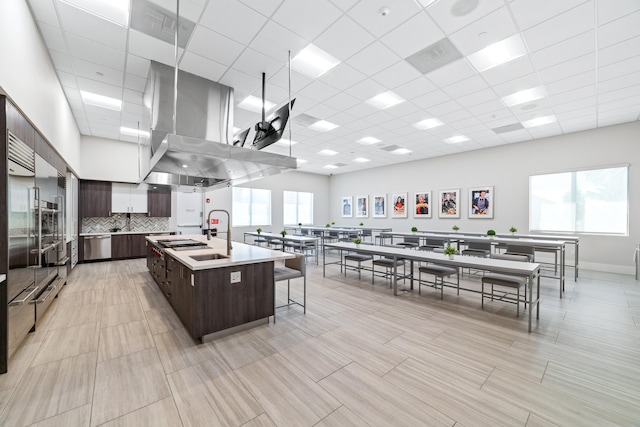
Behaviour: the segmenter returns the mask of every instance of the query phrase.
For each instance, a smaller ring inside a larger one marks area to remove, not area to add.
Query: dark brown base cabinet
[[[166,253],[166,282],[158,284],[186,328],[194,339],[200,339],[209,334],[269,317],[274,314],[274,261],[193,271]],[[230,283],[230,273],[240,271],[242,279],[239,283]]]
[[[146,246],[146,241],[145,237],[149,234],[111,234],[112,255],[111,258],[114,259],[143,258],[147,255]]]

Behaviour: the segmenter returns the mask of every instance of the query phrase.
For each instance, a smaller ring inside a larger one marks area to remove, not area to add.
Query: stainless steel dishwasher
[[[111,235],[93,235],[91,236],[84,236],[84,260],[88,260],[111,259]]]

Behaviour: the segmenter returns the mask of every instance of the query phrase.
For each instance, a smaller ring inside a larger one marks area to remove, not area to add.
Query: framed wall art
[[[431,218],[432,214],[431,199],[431,191],[422,191],[414,193],[414,202],[413,207],[414,217],[419,218]]]
[[[368,196],[357,196],[356,199],[356,217],[368,217]]]
[[[353,216],[353,211],[352,207],[353,205],[351,196],[345,196],[343,197],[342,198],[342,205],[341,209],[342,213],[342,217],[349,217],[349,218]]]
[[[372,218],[386,218],[386,194],[379,194],[373,196],[373,207]]]
[[[393,193],[391,197],[391,201],[393,210],[392,217],[395,218],[407,218],[407,193],[405,192],[403,193]]]
[[[475,187],[469,189],[469,203],[468,218],[493,218],[494,200],[494,190],[493,186],[487,186],[483,187]]]
[[[460,218],[460,208],[459,204],[460,200],[460,189],[450,189],[448,190],[440,190],[439,193],[438,204],[439,202],[439,210],[438,208],[440,218]]]

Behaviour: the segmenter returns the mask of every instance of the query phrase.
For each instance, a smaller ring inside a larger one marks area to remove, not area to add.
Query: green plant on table
[[[508,230],[512,233],[516,233],[518,231],[517,228],[513,227],[512,227]]]
[[[448,245],[443,249],[444,254],[449,255],[453,255],[458,253],[457,249],[450,245]]]
[[[259,235],[262,231],[262,229],[261,228],[257,228],[257,230],[256,230]]]
[[[335,222],[331,222],[331,225],[335,225]]]
[[[413,232],[417,232],[418,230],[418,228],[414,226],[414,227],[411,228],[412,233]]]
[[[332,225],[329,223],[327,223],[326,226],[328,228]]]
[[[360,221],[359,226],[363,226],[364,225],[362,221],[361,223]]]
[[[284,230],[283,229],[280,233],[282,236],[283,238],[286,234],[287,236],[287,232]]]
[[[353,243],[357,245],[361,244],[362,242],[361,238],[358,237],[358,238],[353,239]]]
[[[493,229],[489,229],[486,234],[488,235],[486,236],[495,236],[496,234],[496,233]]]
[[[455,225],[452,227],[453,231],[457,232],[460,228],[456,225]]]

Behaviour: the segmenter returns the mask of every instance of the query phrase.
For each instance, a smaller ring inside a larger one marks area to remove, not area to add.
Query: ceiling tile
[[[122,98],[124,102],[128,102],[141,105],[144,105],[143,94],[142,92],[138,92],[130,89],[124,89]]]
[[[438,87],[443,87],[477,74],[474,68],[464,59],[460,59],[433,71],[427,74],[426,77]]]
[[[288,63],[289,59],[289,50],[293,59],[297,53],[309,44],[309,41],[299,36],[273,21],[269,21],[261,30],[258,35],[254,39],[249,46],[255,50],[269,56],[273,59]]]
[[[67,52],[67,47],[62,30],[60,28],[49,25],[41,22],[39,25],[40,30],[43,36],[45,42],[48,48],[60,52]]]
[[[374,42],[349,59],[346,63],[354,68],[363,72],[367,75],[371,76],[397,62],[401,59],[398,55],[379,42]]]
[[[126,59],[127,63],[127,67],[126,68],[127,72],[141,77],[148,77],[150,65],[150,61],[148,60],[134,55],[128,54]]]
[[[440,29],[431,19],[426,13],[422,12],[417,14],[385,35],[380,39],[384,44],[399,55],[400,57],[405,58],[429,46],[445,37],[444,33]]]
[[[235,41],[215,32],[198,25],[194,31],[191,39],[188,45],[188,50],[198,54],[203,57],[214,61],[224,65],[231,66],[244,49],[243,45]]]
[[[541,70],[539,71],[539,75],[543,83],[547,84],[559,80],[565,79],[571,76],[594,70],[594,66],[596,62],[595,52],[584,55]]]
[[[342,111],[350,108],[362,102],[360,100],[344,92],[340,92],[324,101],[324,104],[337,110],[338,111]]]
[[[598,60],[599,66],[604,66],[627,59],[628,58],[640,55],[640,37],[635,37],[635,38],[627,40],[600,50],[598,53]]]
[[[59,28],[60,24],[58,20],[56,10],[54,6],[53,0],[27,0],[36,21],[45,23],[51,26]]]
[[[348,11],[348,15],[370,32],[378,38],[389,32],[422,10],[413,0],[397,0],[390,2],[383,0],[369,0],[367,1],[361,1]],[[389,13],[384,17],[379,11],[384,7],[389,8]]]
[[[481,73],[481,76],[485,79],[488,84],[493,85],[500,83],[535,72],[535,70],[528,55],[524,56],[509,62],[492,68]]]
[[[233,68],[244,72],[250,75],[254,75],[260,79],[263,72],[268,76],[272,75],[282,68],[286,63],[276,61],[265,55],[247,47],[240,55],[233,64]]]
[[[406,83],[422,77],[422,74],[416,70],[413,66],[409,65],[406,61],[402,60],[374,75],[372,78],[378,82],[389,88],[393,89]]]
[[[141,92],[144,92],[147,80],[148,79],[131,74],[126,74],[125,79],[125,83],[124,85],[126,88]]]
[[[122,99],[122,87],[120,86],[111,85],[94,80],[81,77],[76,78],[79,90],[88,92],[117,99]]]
[[[298,35],[308,40],[313,40],[338,19],[343,13],[332,4],[326,0],[314,0],[312,1],[290,1],[284,2],[280,8],[275,12],[272,19],[276,22],[289,29]]]
[[[218,82],[245,93],[251,93],[261,86],[261,76],[249,75],[236,69],[230,68]]]
[[[180,8],[179,12],[180,16],[193,22],[197,22],[202,13],[205,4],[207,0],[184,0],[180,2]],[[175,15],[176,11],[176,0],[146,0],[152,3],[156,4]]]
[[[125,52],[95,42],[88,39],[69,34],[68,33],[67,38],[71,56],[84,59],[84,60],[116,69],[123,69],[125,61]]]
[[[203,12],[200,22],[202,25],[228,38],[243,44],[247,44],[252,40],[265,24],[267,19],[265,16],[257,12],[236,0],[225,0],[223,5],[218,2],[210,2]]]
[[[594,70],[591,70],[583,73],[578,74],[546,84],[545,86],[548,94],[553,95],[564,92],[587,86],[590,86],[594,84],[596,80],[596,74]]]
[[[544,69],[554,65],[559,64],[571,59],[583,56],[587,54],[595,52],[594,31],[588,31],[577,36],[555,44],[551,46],[531,54],[531,60],[538,69]]]
[[[244,4],[262,14],[268,17],[272,16],[273,14],[283,2],[285,0],[239,0]]]
[[[111,85],[118,86],[122,86],[123,82],[124,74],[122,71],[118,70],[98,64],[92,63],[75,57],[71,59],[74,71],[78,76],[102,82]]]
[[[332,86],[341,90],[345,90],[350,87],[364,80],[366,76],[352,67],[344,63],[341,63],[336,66],[320,77],[320,80]]]
[[[598,24],[602,25],[636,11],[640,10],[640,3],[636,0],[618,0],[613,2],[607,1],[597,1],[596,4],[597,10]]]
[[[495,92],[491,89],[487,88],[467,95],[461,95],[456,97],[457,102],[464,108],[471,107],[477,105],[486,103],[497,99]]]
[[[539,0],[532,2],[529,0],[513,0],[509,6],[516,20],[521,31],[534,26],[552,18],[556,15],[564,12],[585,2],[585,0],[565,0],[561,1],[551,0]]]
[[[550,102],[554,105],[563,104],[563,103],[575,101],[596,96],[596,85],[587,86],[553,95],[549,96]]]
[[[478,75],[473,75],[473,76],[463,79],[455,83],[442,88],[442,90],[450,96],[450,97],[455,98],[478,92],[488,88],[488,86],[482,78]]]
[[[62,2],[58,2],[58,8],[61,22],[61,26],[65,32],[80,36],[109,47],[123,51],[126,49],[127,29],[121,26],[100,18],[92,14],[66,4]]]
[[[372,80],[365,80],[347,89],[345,92],[363,101],[365,101],[382,92],[384,92],[385,88],[384,86]]]
[[[620,18],[607,24],[603,25],[598,28],[598,48],[602,49],[603,48],[640,35],[640,11],[639,11]]]
[[[71,60],[70,56],[66,53],[62,53],[54,50],[49,50],[49,54],[53,62],[54,68],[57,70],[73,73],[73,69],[71,64]]]
[[[310,84],[300,91],[300,94],[309,98],[317,102],[321,102],[339,93],[339,90],[328,85],[318,80],[316,80]]]
[[[330,53],[340,60],[344,61],[375,41],[375,38],[348,16],[343,16],[319,36],[315,39],[313,43],[320,48]]]
[[[170,44],[135,30],[129,30],[129,48],[128,53],[139,57],[157,61],[161,63],[173,66],[175,63],[175,48]],[[179,55],[181,55],[184,49],[179,49]]]
[[[393,90],[399,95],[408,100],[421,96],[436,89],[436,86],[426,78],[421,76],[396,88]]]
[[[59,81],[65,90],[70,89],[75,89],[77,90],[76,76],[74,74],[61,71],[58,71],[57,73]]]
[[[524,90],[540,86],[542,85],[537,75],[538,74],[528,74],[530,75],[523,76],[504,83],[499,84],[494,86],[494,90],[499,97],[503,97]]]
[[[429,6],[426,10],[433,20],[444,30],[446,34],[450,34],[458,30],[497,9],[505,5],[503,0],[487,0],[478,2],[477,8],[471,12],[463,16],[454,16],[452,13],[452,2],[448,1],[437,1]]]
[[[451,98],[445,93],[442,90],[438,89],[437,90],[429,92],[419,97],[413,98],[412,101],[414,103],[420,108],[427,109],[432,106],[440,104],[450,100]]]
[[[598,77],[599,81],[604,81],[618,77],[627,74],[634,72],[640,71],[640,55],[628,59],[601,67],[598,70]]]
[[[466,56],[476,52],[490,45],[508,38],[512,36],[518,32],[509,12],[507,7],[501,7],[459,30],[450,35],[449,38],[462,54]]]
[[[526,30],[522,33],[531,52],[535,52],[544,48],[554,45],[563,40],[565,40],[593,29],[594,15],[594,10],[592,2],[587,2]]]

